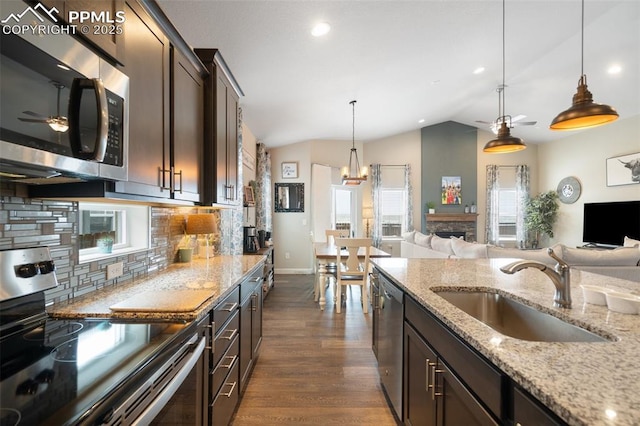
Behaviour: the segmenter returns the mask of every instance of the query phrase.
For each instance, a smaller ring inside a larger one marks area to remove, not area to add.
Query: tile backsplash
[[[0,196],[0,250],[38,246],[48,246],[56,266],[56,273],[59,284],[57,288],[47,291],[45,300],[49,304],[63,303],[77,297],[107,286],[118,286],[139,279],[143,279],[164,270],[175,261],[178,244],[182,238],[185,216],[191,209],[151,206],[150,237],[150,248],[139,252],[82,263],[78,261],[78,245],[79,205],[77,201],[44,200],[25,198],[9,194]],[[218,251],[227,254],[241,254],[242,228],[237,226],[237,212],[231,211],[226,212],[212,211],[220,216],[221,242]],[[112,280],[106,280],[106,266],[116,262],[124,262],[124,274]],[[238,230],[240,234],[240,251],[238,252]]]

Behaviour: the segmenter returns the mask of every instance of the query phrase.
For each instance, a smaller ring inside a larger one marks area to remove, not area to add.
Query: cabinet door
[[[227,122],[227,136],[226,140],[227,148],[227,183],[230,193],[230,202],[234,204],[239,201],[238,174],[238,99],[234,96],[233,91],[230,87],[227,87],[227,104],[226,108]]]
[[[437,424],[447,426],[457,426],[461,425],[470,426],[497,426],[498,424],[493,418],[475,398],[473,394],[464,386],[445,364],[439,360],[437,364],[432,371],[436,379],[436,387],[435,391],[437,407],[436,409],[437,417]]]
[[[262,316],[263,298],[262,285],[258,285],[252,297],[252,331],[251,335],[253,356],[254,361],[257,358],[262,340]]]
[[[437,357],[424,341],[409,324],[405,322],[405,337],[404,341],[405,349],[404,383],[405,403],[404,411],[405,415],[404,421],[407,426],[430,426],[436,424],[436,410],[434,380],[435,371],[433,371],[437,364]]]
[[[130,79],[129,137],[128,182],[119,182],[116,187],[119,192],[131,193],[166,198],[170,198],[170,156],[169,145],[170,141],[169,108],[170,81],[169,77],[170,49],[169,42],[138,4],[132,2],[126,4],[125,42],[126,46],[122,70]]]
[[[228,185],[227,172],[227,151],[228,147],[227,142],[227,88],[225,80],[222,74],[218,73],[216,77],[216,88],[215,92],[216,100],[216,111],[215,142],[216,180],[215,184],[216,190],[216,203],[224,204],[228,203],[231,199],[232,194]]]
[[[516,426],[541,426],[564,425],[565,423],[554,415],[541,406],[537,401],[526,392],[515,386],[514,391],[514,419],[513,424]]]
[[[204,129],[203,124],[204,107],[203,100],[204,93],[202,78],[180,51],[174,48],[172,62],[172,106],[171,110],[172,124],[172,146],[171,153],[173,169],[173,198],[183,200],[199,202],[202,180],[203,134]]]
[[[252,319],[252,301],[250,296],[242,304],[240,310],[240,391],[242,392],[247,382],[252,363],[252,343],[251,339],[252,325],[251,323]]]

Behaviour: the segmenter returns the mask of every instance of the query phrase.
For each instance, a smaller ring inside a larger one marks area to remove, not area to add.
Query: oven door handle
[[[176,391],[182,384],[204,351],[206,343],[206,338],[202,337],[196,348],[187,362],[166,387],[138,417],[131,425],[146,425],[150,423],[164,407],[173,396]]]

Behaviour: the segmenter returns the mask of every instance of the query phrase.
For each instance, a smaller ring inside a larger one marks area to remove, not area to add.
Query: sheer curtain
[[[486,165],[486,196],[485,233],[485,242],[492,244],[497,244],[499,237],[499,167],[496,165]]]
[[[412,195],[413,191],[411,180],[411,165],[406,163],[404,171],[404,188],[406,192],[406,209],[405,214],[406,214],[404,223],[406,228],[402,231],[404,232],[413,231],[413,199]]]
[[[371,164],[371,177],[372,199],[373,215],[372,238],[372,242],[373,246],[379,248],[382,237],[382,216],[381,193],[381,164]]]
[[[271,180],[271,161],[270,154],[266,149],[265,143],[257,143],[257,159],[256,182],[256,229],[272,232],[272,210],[271,205],[272,201]]]
[[[530,188],[530,180],[529,167],[526,165],[516,165],[516,236],[518,247],[523,249],[526,245],[527,235],[526,236],[525,217],[526,203],[529,198]]]

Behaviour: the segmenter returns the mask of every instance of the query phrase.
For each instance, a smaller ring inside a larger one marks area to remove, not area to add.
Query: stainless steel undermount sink
[[[552,315],[540,311],[523,303],[497,293],[486,291],[435,291],[435,293],[463,311],[482,322],[501,334],[522,340],[552,342],[603,342],[611,340],[564,321]]]

